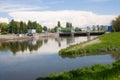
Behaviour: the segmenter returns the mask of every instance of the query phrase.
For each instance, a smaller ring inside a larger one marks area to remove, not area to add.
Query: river
[[[34,80],[39,77],[44,77],[52,73],[56,73],[68,70],[70,70],[85,66],[90,66],[94,64],[110,64],[116,60],[109,54],[103,54],[87,56],[75,57],[76,58],[63,57],[58,54],[58,51],[61,49],[73,44],[89,40],[93,38],[94,37],[71,37],[68,38],[59,38],[55,39],[51,38],[47,38],[38,40],[18,41],[4,42],[0,43],[0,80]]]

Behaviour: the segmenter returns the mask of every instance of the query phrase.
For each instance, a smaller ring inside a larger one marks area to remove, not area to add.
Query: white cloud
[[[1,3],[0,6],[0,12],[9,12],[22,11],[26,11],[39,10],[46,8],[48,8],[44,6],[38,7],[40,6],[34,6],[22,4],[19,4],[15,3],[17,4],[13,3]]]
[[[61,25],[64,26],[65,26],[65,23],[68,22],[72,22],[74,27],[78,26],[76,27],[82,26],[97,25],[109,25],[112,19],[113,20],[116,16],[114,15],[98,15],[92,12],[84,11],[67,10],[66,10],[62,11],[50,11],[34,12],[13,12],[8,14],[12,17],[12,18],[16,20],[21,21],[21,20],[27,22],[28,20],[35,21],[39,22],[40,24],[45,25],[49,27],[55,27],[53,26],[57,25],[57,21],[61,21]]]
[[[4,22],[8,23],[9,22],[8,18],[4,18],[0,17],[0,22]]]

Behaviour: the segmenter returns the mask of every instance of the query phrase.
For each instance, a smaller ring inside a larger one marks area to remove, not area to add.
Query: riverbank
[[[75,70],[62,72],[58,74],[52,74],[47,77],[43,78],[39,78],[35,80],[120,80],[120,67],[119,69],[120,65],[120,60],[117,61],[112,64],[112,66],[110,65],[105,64],[107,65],[103,65],[97,64],[90,67],[86,67],[80,68]]]
[[[92,41],[89,41],[73,45],[70,46],[66,48],[59,51],[59,54],[62,55],[76,55],[88,53],[94,53],[103,52],[114,51],[118,51],[120,48],[120,32],[116,32],[114,33],[110,33],[102,35],[96,38]]]
[[[36,39],[48,37],[52,38],[56,38],[60,36],[59,35],[55,33],[42,33],[38,34],[34,34],[33,36],[29,36],[26,34],[16,35],[18,34],[10,34],[4,35],[0,35],[0,42],[7,41],[12,41],[21,40],[25,40]]]

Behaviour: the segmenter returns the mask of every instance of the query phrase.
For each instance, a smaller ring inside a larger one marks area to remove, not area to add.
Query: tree
[[[14,20],[11,20],[10,24],[9,22],[9,33],[13,33],[13,32]]]
[[[100,31],[100,27],[101,26],[97,25],[97,30]]]
[[[37,33],[41,33],[42,31],[42,26],[41,25],[37,23],[36,31]]]
[[[18,21],[11,20],[9,23],[10,24],[4,23],[0,23],[0,32],[3,31],[1,32],[13,33],[17,34],[18,33],[27,33],[27,30],[30,29],[36,29],[37,34],[38,33],[42,32],[42,26],[38,23],[35,21],[34,22],[28,21],[28,24],[26,24],[26,23],[22,21],[18,22]]]
[[[27,29],[32,29],[32,22],[30,21],[28,21]]]
[[[37,25],[37,22],[35,21],[33,22],[32,23],[32,29],[36,29]]]
[[[77,27],[75,28],[75,32],[77,32],[81,31],[81,29]]]
[[[93,32],[94,31],[96,31],[96,28],[94,24],[92,27]]]
[[[8,32],[8,24],[6,23],[0,23],[0,32]]]
[[[100,28],[101,31],[105,31],[105,26],[103,25],[101,25]]]
[[[44,31],[47,31],[47,27],[45,25],[43,28]]]
[[[54,29],[55,32],[57,32],[58,26],[55,26]]]
[[[112,27],[113,31],[118,32],[120,31],[120,16],[119,16],[114,20],[112,22],[112,26],[113,28]]]
[[[20,28],[20,22],[12,20],[11,21],[9,24],[9,33],[15,33],[15,34],[19,32]]]
[[[55,26],[52,30],[52,32],[57,32],[57,30],[62,28],[60,21],[59,20],[57,26]]]
[[[23,22],[21,20],[20,25],[20,33],[23,33]]]
[[[27,25],[24,21],[23,24],[23,33],[27,33]]]
[[[61,27],[61,24],[59,20],[58,23],[58,27]]]
[[[66,24],[66,28],[72,28],[73,27],[72,24],[73,23],[67,22]]]

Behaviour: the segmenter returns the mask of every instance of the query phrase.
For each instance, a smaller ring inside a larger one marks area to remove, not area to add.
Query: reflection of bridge
[[[59,33],[60,38],[61,37],[68,36],[89,36],[90,35],[95,36],[104,34],[106,32],[61,32],[63,33]]]

